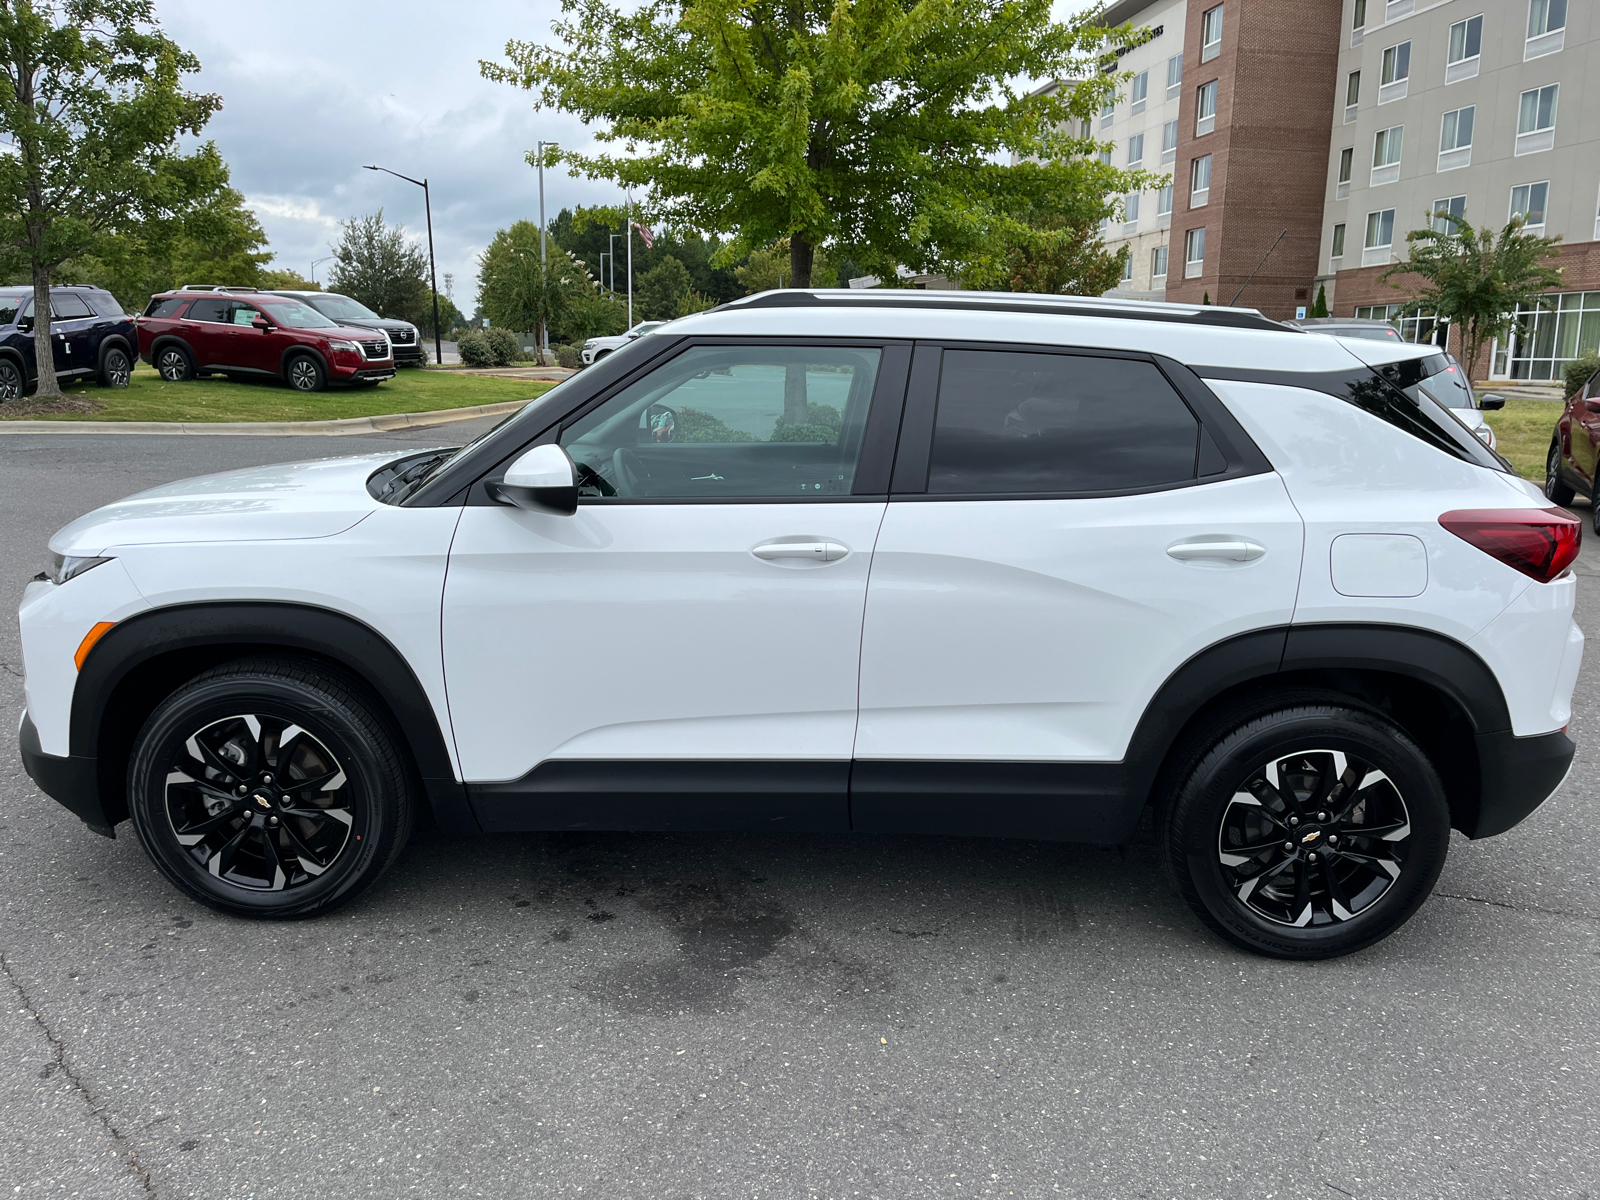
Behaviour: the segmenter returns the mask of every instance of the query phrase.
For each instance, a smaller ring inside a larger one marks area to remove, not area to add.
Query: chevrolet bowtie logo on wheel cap
[[[267,796],[263,794],[258,793],[252,796],[252,800],[263,810],[270,810],[271,806],[271,802]]]
[[[1311,830],[1302,837],[1302,844],[1309,844],[1321,837],[1321,830]]]

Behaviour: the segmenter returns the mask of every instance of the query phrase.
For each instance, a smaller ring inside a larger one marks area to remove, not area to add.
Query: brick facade
[[[1174,208],[1169,247],[1168,300],[1197,304],[1208,292],[1213,304],[1229,304],[1259,265],[1261,267],[1236,302],[1277,318],[1293,317],[1296,305],[1310,305],[1310,281],[1317,275],[1329,138],[1333,115],[1342,9],[1339,0],[1225,0],[1221,54],[1207,62],[1200,62],[1202,15],[1216,0],[1189,0],[1185,21],[1184,90],[1180,110],[1178,152],[1174,168]],[[1213,79],[1219,80],[1215,131],[1196,137],[1197,88]],[[1208,204],[1189,208],[1191,161],[1208,152],[1212,157]],[[1183,279],[1187,231],[1199,227],[1207,229],[1203,273],[1196,279]],[[1263,266],[1262,259],[1284,229],[1286,233]]]

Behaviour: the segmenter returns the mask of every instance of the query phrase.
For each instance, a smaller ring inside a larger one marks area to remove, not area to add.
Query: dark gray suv
[[[297,299],[343,325],[381,330],[389,336],[396,366],[420,366],[426,361],[418,327],[406,321],[382,317],[355,299],[337,293],[300,290],[282,290],[273,293]]]

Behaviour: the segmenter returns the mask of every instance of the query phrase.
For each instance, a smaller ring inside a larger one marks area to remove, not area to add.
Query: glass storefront
[[[1567,364],[1573,359],[1600,350],[1600,290],[1552,295],[1543,298],[1533,307],[1519,306],[1515,316],[1516,323],[1509,339],[1495,344],[1492,375],[1498,378],[1537,380],[1560,380]]]

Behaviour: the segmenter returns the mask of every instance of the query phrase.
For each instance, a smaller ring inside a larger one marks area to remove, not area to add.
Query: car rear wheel
[[[111,347],[102,357],[99,373],[100,386],[111,388],[126,388],[130,383],[132,367],[132,362],[127,352],[119,347]]]
[[[24,395],[25,383],[21,369],[11,359],[0,359],[0,402],[20,399]]]
[[[1166,816],[1164,839],[1169,869],[1186,902],[1208,927],[1238,947],[1285,959],[1327,959],[1361,949],[1386,937],[1406,922],[1429,896],[1443,866],[1449,844],[1450,812],[1437,774],[1427,756],[1403,730],[1375,712],[1334,703],[1295,703],[1249,714],[1221,734],[1187,776]]]
[[[312,916],[346,903],[370,885],[395,861],[409,834],[413,806],[407,774],[397,749],[398,740],[371,702],[346,680],[292,660],[254,659],[227,664],[204,673],[165,699],[148,719],[135,741],[127,779],[130,816],[147,854],[169,880],[196,900],[234,915],[283,918]]]
[[[162,379],[168,382],[180,382],[192,379],[195,375],[194,363],[187,351],[178,346],[169,344],[156,352],[155,366]]]
[[[303,354],[294,358],[289,362],[286,372],[286,377],[290,386],[298,391],[310,393],[323,391],[326,386],[326,374],[321,364],[314,357]]]
[[[1547,465],[1544,489],[1545,494],[1554,504],[1562,506],[1570,505],[1575,497],[1575,490],[1563,481],[1561,472],[1562,458],[1559,439],[1553,439],[1547,457]]]

